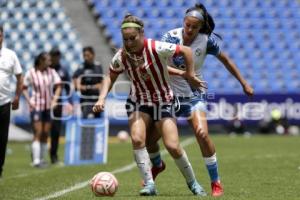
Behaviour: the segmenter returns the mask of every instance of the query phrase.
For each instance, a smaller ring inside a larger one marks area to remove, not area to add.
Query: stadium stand
[[[33,66],[34,57],[42,51],[48,51],[54,47],[59,47],[63,56],[62,64],[65,66],[69,66],[72,71],[76,70],[81,60],[81,52],[82,46],[79,41],[78,35],[72,27],[68,17],[66,15],[58,0],[45,0],[41,1],[37,0],[16,0],[12,1],[0,1],[0,24],[4,24],[5,34],[5,42],[7,47],[15,50],[23,67],[27,69]]]
[[[295,0],[278,1],[274,0],[266,1],[255,0],[251,1],[245,0],[226,0],[222,1],[214,0],[204,0],[200,2],[205,4],[208,10],[214,18],[216,23],[216,27],[215,32],[221,34],[223,38],[223,48],[233,59],[239,67],[242,73],[254,87],[257,93],[294,93],[298,91],[300,87],[300,81],[299,77],[300,67],[300,58],[294,55],[300,50],[300,25],[298,22],[300,19],[300,2]],[[126,13],[130,12],[142,18],[145,22],[146,36],[150,38],[160,39],[162,33],[166,32],[167,30],[181,26],[185,10],[199,1],[193,0],[188,1],[182,0],[134,0],[130,1],[124,0],[117,0],[113,1],[107,0],[88,0],[88,2],[93,8],[98,21],[99,25],[104,28],[107,38],[111,41],[111,45],[118,48],[122,45],[121,35],[119,27],[123,17]],[[218,61],[209,55],[203,68],[204,78],[209,84],[209,91],[221,93],[242,93],[239,84],[234,79],[221,65]]]

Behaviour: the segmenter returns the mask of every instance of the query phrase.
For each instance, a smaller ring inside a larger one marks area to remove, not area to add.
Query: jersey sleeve
[[[207,54],[214,55],[214,56],[218,56],[221,52],[221,47],[219,42],[219,38],[218,40],[217,38],[213,36],[209,36],[207,44]]]
[[[16,54],[14,52],[13,54],[13,58],[14,62],[13,72],[16,76],[17,75],[22,73],[22,68],[20,64],[19,60]]]
[[[110,65],[110,72],[113,73],[119,74],[123,72],[125,69],[124,65],[122,63],[122,50],[119,50],[112,59]]]
[[[178,37],[172,36],[170,32],[168,32],[164,34],[161,39],[161,42],[166,42],[174,44],[180,44],[180,39]]]
[[[32,83],[32,81],[31,70],[28,70],[25,74],[23,84],[25,88],[29,87]]]
[[[170,57],[178,55],[180,50],[180,46],[179,45],[166,42],[154,41],[155,43],[155,50],[158,54],[163,56],[166,57]]]

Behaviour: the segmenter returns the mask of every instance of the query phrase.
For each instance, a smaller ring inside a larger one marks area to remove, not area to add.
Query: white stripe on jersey
[[[142,67],[135,67],[131,66],[130,62],[123,56],[121,50],[117,52],[113,59],[109,70],[113,73],[120,73],[126,70],[129,77],[132,81],[130,93],[130,98],[132,101],[140,103],[142,105],[151,105],[156,104],[169,103],[173,98],[173,93],[169,85],[169,78],[167,69],[166,64],[166,58],[171,56],[175,53],[177,53],[179,47],[173,44],[159,42],[150,39],[146,39],[144,43],[143,57],[145,62]]]
[[[59,76],[55,70],[53,69],[48,68],[48,69],[42,72],[40,70],[36,70],[33,68],[26,73],[24,80],[24,85],[28,87],[28,86],[32,86],[32,94],[30,100],[30,101],[34,106],[37,112],[38,111],[43,111],[51,108],[52,94],[52,85],[55,84],[59,84],[61,80],[60,80]]]

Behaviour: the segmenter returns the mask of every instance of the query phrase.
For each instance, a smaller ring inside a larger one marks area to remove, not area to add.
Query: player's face
[[[51,59],[50,55],[46,54],[45,54],[42,60],[41,59],[40,69],[43,70],[50,66],[51,64]]]
[[[143,33],[141,33],[138,29],[134,28],[126,28],[122,30],[123,40],[123,44],[128,52],[132,53],[136,53],[140,51],[143,47]]]
[[[185,17],[184,22],[184,38],[185,38],[190,40],[195,38],[198,34],[200,29],[201,29],[203,22],[200,20],[194,17],[188,16],[190,17]]]

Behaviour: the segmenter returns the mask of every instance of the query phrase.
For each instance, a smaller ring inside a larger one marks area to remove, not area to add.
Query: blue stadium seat
[[[300,26],[298,22],[300,17],[300,3],[294,0],[288,1],[278,1],[274,0],[266,1],[255,0],[251,1],[245,0],[226,0],[222,1],[214,0],[207,0],[202,2],[205,4],[208,10],[215,20],[216,26],[215,32],[220,33],[223,37],[223,49],[237,64],[244,75],[254,84],[255,88],[262,92],[266,91],[270,92],[275,91],[296,91],[299,84],[298,77],[292,76],[291,81],[282,74],[283,71],[294,70],[293,73],[298,73],[300,58],[296,55],[300,50]],[[146,31],[146,36],[157,39],[168,30],[182,26],[182,20],[186,9],[199,1],[195,0],[188,1],[182,0],[163,0],[159,1],[151,0],[134,0],[131,2],[126,1],[126,9],[123,8],[125,0],[118,0],[115,2],[107,0],[98,1],[92,0],[95,10],[100,14],[100,18],[99,22],[104,24],[109,38],[112,38],[113,44],[119,47],[122,45],[121,36],[118,31],[119,23],[122,19],[125,11],[132,9],[132,13],[144,19]],[[211,89],[220,92],[241,91],[235,81],[229,81],[229,84],[223,85],[219,79],[226,79],[231,76],[226,71],[220,70],[221,65],[216,59],[208,56],[203,67],[204,76],[209,83]],[[12,12],[3,15],[12,15]],[[18,26],[13,23],[12,27]],[[276,75],[274,77],[271,72]]]

